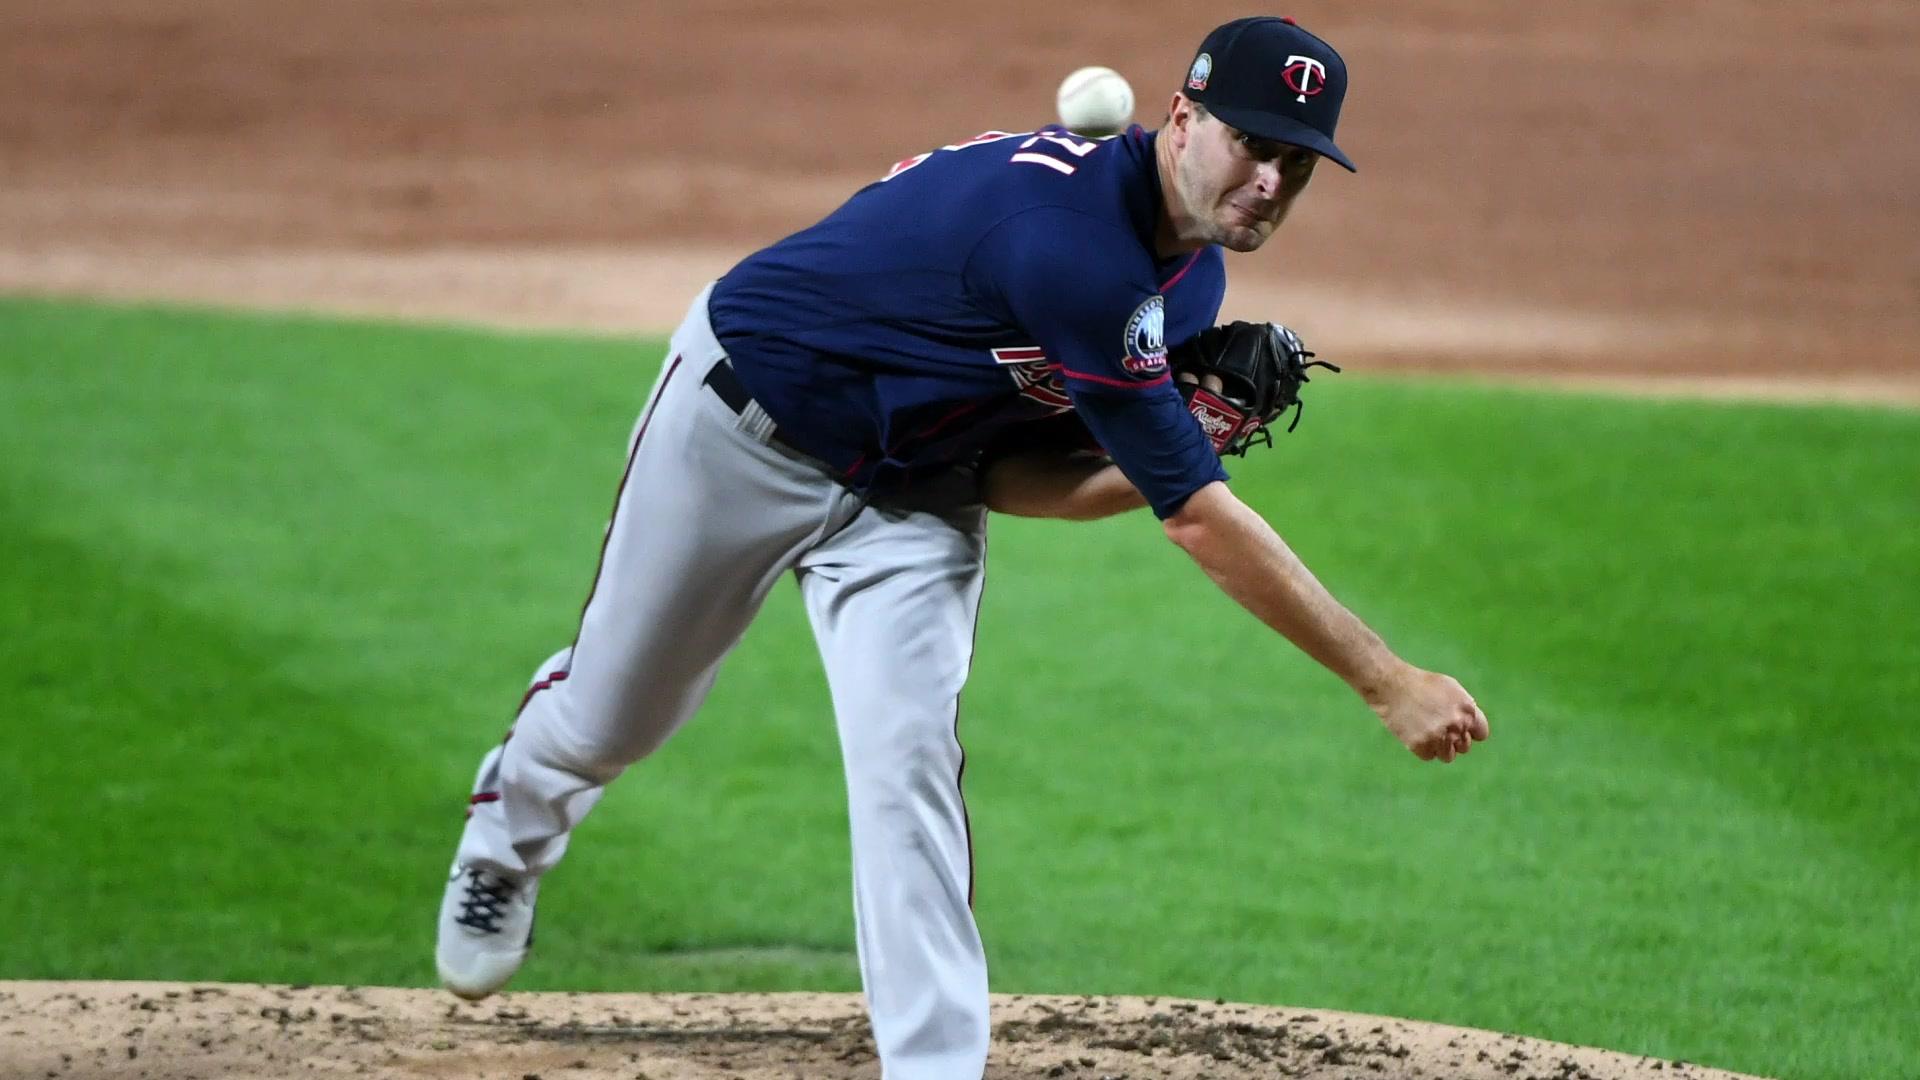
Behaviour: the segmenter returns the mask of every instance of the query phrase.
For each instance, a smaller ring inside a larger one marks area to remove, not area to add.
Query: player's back
[[[1032,398],[1047,396],[1031,385],[1036,373],[1009,365],[1039,364],[1036,327],[1024,326],[992,279],[1009,262],[1031,259],[1078,268],[1145,297],[1184,277],[1180,301],[1168,302],[1167,339],[1179,341],[1213,322],[1225,284],[1218,249],[1159,262],[1150,253],[1160,197],[1153,136],[1138,128],[1108,140],[1083,140],[1057,128],[1019,133],[992,132],[902,161],[819,223],[748,257],[717,284],[709,306],[714,328],[751,393],[790,432],[830,461],[921,456],[912,451],[928,427],[965,408],[971,424],[1021,419],[1021,388]]]
[[[822,221],[747,258],[723,279],[712,302],[714,324],[723,341],[752,336],[751,350],[784,343],[872,370],[939,371],[947,367],[976,368],[987,359],[983,352],[1015,330],[1004,311],[984,310],[983,298],[965,287],[968,260],[985,234],[1025,211],[1044,206],[1071,207],[1087,216],[1089,228],[1128,228],[1137,220],[1151,233],[1151,193],[1133,209],[1125,196],[1151,165],[1144,133],[1102,141],[1080,139],[1053,128],[1036,133],[990,132],[901,162]],[[1151,273],[1152,259],[1141,244],[1138,272]],[[1073,245],[1073,235],[1053,235],[1033,241]]]

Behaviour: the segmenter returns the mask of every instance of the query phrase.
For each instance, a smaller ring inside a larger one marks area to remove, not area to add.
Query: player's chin
[[[1243,225],[1226,225],[1221,228],[1218,243],[1226,249],[1240,253],[1250,253],[1260,248],[1273,233],[1275,227],[1270,222],[1258,222],[1253,224]]]
[[[1243,253],[1255,251],[1273,234],[1278,223],[1277,218],[1265,217],[1250,209],[1228,202],[1221,207],[1214,220],[1216,237],[1213,241],[1232,251]]]

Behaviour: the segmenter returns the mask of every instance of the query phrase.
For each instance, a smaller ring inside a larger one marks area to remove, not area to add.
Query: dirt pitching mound
[[[407,989],[139,982],[0,982],[0,1077],[64,1079],[118,1077],[148,1080],[317,1076],[499,1080],[872,1080],[880,1075],[860,998],[850,994],[615,994],[515,993],[470,1006],[442,992]],[[996,998],[990,1080],[1204,1078],[1543,1080],[1741,1080],[1731,1072],[1508,1035],[1337,1012],[1166,999],[1000,996]]]

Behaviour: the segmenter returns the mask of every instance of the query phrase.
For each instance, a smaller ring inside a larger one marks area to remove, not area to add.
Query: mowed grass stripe
[[[1192,994],[1379,1011],[1517,1030],[1783,1075],[1853,1077],[1920,1065],[1900,1026],[1916,1012],[1914,736],[1899,714],[1913,687],[1914,530],[1920,424],[1898,412],[1613,401],[1316,378],[1305,423],[1274,455],[1234,464],[1237,489],[1272,518],[1327,582],[1414,660],[1460,674],[1493,713],[1497,740],[1447,770],[1406,758],[1344,689],[1220,598],[1143,516],[1090,526],[1000,521],[965,724],[985,927],[1000,989]],[[0,300],[0,507],[14,523],[0,681],[39,726],[0,777],[34,792],[0,826],[39,837],[32,872],[0,882],[0,916],[42,945],[0,956],[0,978],[67,974],[427,982],[431,914],[467,778],[539,661],[570,638],[631,423],[660,357],[658,345]],[[726,672],[705,715],[610,795],[543,896],[542,943],[527,988],[852,987],[839,760],[816,657],[790,590],[781,590]],[[71,812],[123,789],[156,790],[148,774],[185,775],[147,835]],[[134,915],[190,882],[218,899],[158,925]],[[81,901],[115,858],[143,885]],[[56,695],[37,685],[49,655],[80,655]],[[345,874],[296,914],[293,880]],[[198,702],[129,688],[201,687]]]

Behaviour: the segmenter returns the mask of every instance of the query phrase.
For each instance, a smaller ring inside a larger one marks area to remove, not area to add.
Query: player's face
[[[1319,157],[1313,151],[1244,133],[1209,115],[1190,118],[1187,143],[1175,169],[1177,191],[1199,240],[1244,253],[1259,248],[1285,218],[1293,202],[1309,183]]]

